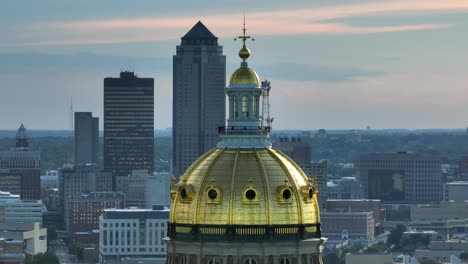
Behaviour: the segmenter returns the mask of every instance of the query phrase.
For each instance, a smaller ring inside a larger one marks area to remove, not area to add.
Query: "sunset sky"
[[[183,35],[200,19],[217,36],[227,58],[227,79],[241,61],[237,55],[242,43],[232,40],[241,33],[244,11],[246,15],[248,33],[256,40],[247,44],[253,53],[248,63],[261,77],[272,81],[271,103],[276,129],[333,129],[364,128],[368,125],[375,129],[392,128],[460,128],[468,126],[468,0],[404,0],[400,1],[316,0],[287,1],[281,0],[255,1],[206,1],[105,0],[93,1],[26,0],[22,1],[3,1],[0,12],[0,129],[16,129],[22,122],[29,129],[70,129],[70,102],[75,111],[90,111],[102,119],[103,78],[118,76],[120,70],[134,70],[140,77],[155,77],[155,124],[157,129],[164,129],[171,126],[172,110],[172,56]]]

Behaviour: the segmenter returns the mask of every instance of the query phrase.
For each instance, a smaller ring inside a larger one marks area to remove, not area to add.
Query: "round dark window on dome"
[[[311,187],[308,192],[308,196],[310,200],[311,199],[313,198],[313,190]]]
[[[284,189],[282,193],[282,197],[286,200],[290,199],[292,194],[291,195],[291,191],[288,189]]]
[[[208,192],[208,197],[213,200],[217,198],[218,194],[217,190],[213,189],[210,189]]]
[[[252,200],[256,198],[256,192],[253,190],[247,190],[245,194],[245,196],[248,200]]]
[[[182,199],[186,199],[187,197],[187,192],[185,188],[183,188],[180,190],[180,194]]]

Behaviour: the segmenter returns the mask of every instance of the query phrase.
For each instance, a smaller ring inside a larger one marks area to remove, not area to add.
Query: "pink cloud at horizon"
[[[321,34],[365,34],[438,29],[449,27],[453,25],[432,23],[379,26],[359,26],[328,20],[362,16],[373,16],[380,14],[393,16],[408,12],[412,13],[468,11],[468,0],[428,0],[424,1],[414,0],[373,3],[373,2],[322,7],[256,12],[247,14],[247,24],[248,30],[257,36]],[[64,21],[31,25],[36,31],[44,31],[44,39],[37,39],[16,44],[20,46],[80,45],[119,43],[152,42],[175,40],[186,33],[189,29],[200,17],[188,16],[186,17],[132,18],[72,21]],[[240,34],[242,13],[238,13],[232,14],[206,15],[202,20],[218,37],[232,37]],[[8,43],[1,46],[8,46]]]

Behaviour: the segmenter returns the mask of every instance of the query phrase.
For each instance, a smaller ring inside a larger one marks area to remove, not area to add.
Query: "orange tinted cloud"
[[[248,13],[248,27],[250,32],[255,32],[255,35],[293,35],[316,34],[363,34],[437,29],[451,26],[431,23],[425,24],[376,26],[369,27],[335,22],[331,20],[353,17],[374,16],[391,16],[405,14],[427,14],[447,12],[468,12],[468,0],[406,0],[374,3],[374,2],[320,7]],[[186,16],[184,17],[130,18],[116,19],[76,21],[41,24],[33,26],[38,30],[44,30],[46,34],[51,32],[54,37],[22,44],[26,45],[78,45],[112,43],[143,42],[163,41],[177,39],[186,32],[188,28],[201,18]],[[203,22],[218,35],[222,37],[230,37],[238,35],[241,31],[240,21],[242,14],[233,14],[211,15],[203,16]]]

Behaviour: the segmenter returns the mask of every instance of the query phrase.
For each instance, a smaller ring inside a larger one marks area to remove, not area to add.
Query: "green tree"
[[[441,262],[434,260],[426,258],[421,258],[423,259],[419,259],[419,264],[440,264]]]
[[[417,234],[412,234],[408,236],[404,237],[400,240],[400,245],[402,249],[406,252],[413,252],[417,249],[422,248],[428,248],[428,247],[430,243],[430,235],[428,234],[423,234],[415,233]]]
[[[329,253],[324,256],[323,259],[324,264],[343,264],[345,263],[344,259],[339,256],[338,254],[334,253]]]
[[[28,264],[59,264],[59,260],[55,254],[51,252],[47,251],[49,252],[41,253],[34,255],[27,254],[26,257],[25,263]]]
[[[47,237],[48,241],[52,241],[57,239],[57,234],[56,229],[52,227],[48,227],[47,230]]]
[[[358,252],[364,248],[361,244],[357,243],[353,244],[352,244],[347,247],[345,247],[342,251],[344,254],[349,253],[354,253]]]
[[[387,244],[389,247],[393,246],[398,249],[401,248],[400,244],[401,238],[403,234],[407,229],[407,227],[403,225],[399,224],[396,227],[390,231],[390,234],[387,239]]]
[[[84,246],[80,243],[73,243],[72,245],[71,243],[68,249],[69,249],[69,253],[77,256],[78,260],[82,260],[83,258],[84,250]]]
[[[382,241],[372,245],[366,249],[366,252],[369,253],[382,253],[386,251],[387,251],[387,245],[383,242]]]

